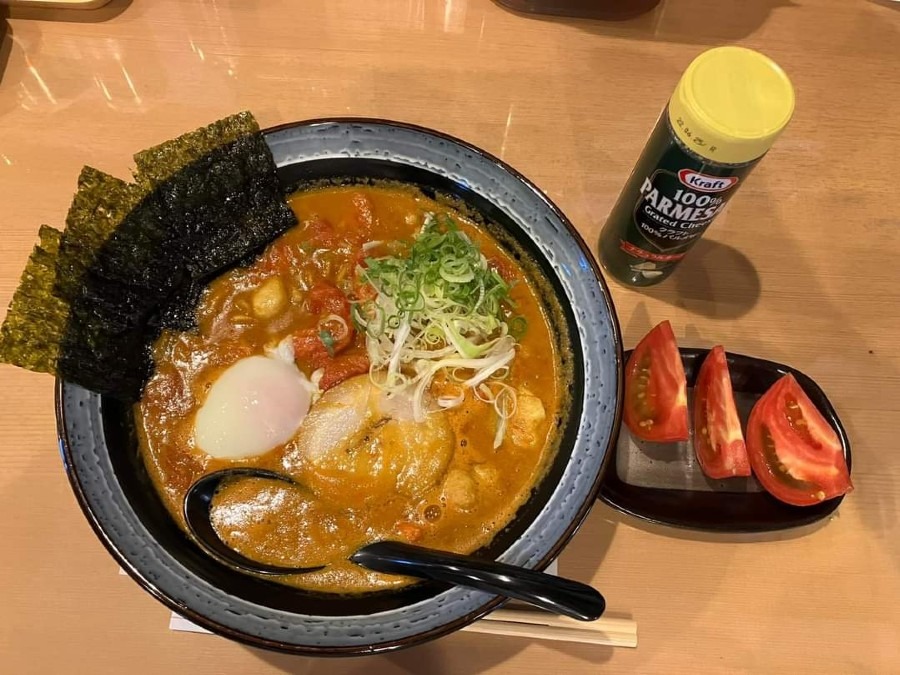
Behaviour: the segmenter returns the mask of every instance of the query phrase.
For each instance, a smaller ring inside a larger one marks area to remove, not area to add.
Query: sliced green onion
[[[509,296],[510,286],[489,264],[478,248],[448,215],[426,214],[422,228],[411,245],[402,247],[402,255],[367,257],[357,272],[360,281],[370,284],[376,292],[376,298],[353,304],[352,319],[366,336],[366,348],[371,363],[370,376],[372,383],[392,394],[412,386],[414,419],[421,421],[428,412],[460,406],[468,389],[477,397],[487,396],[499,419],[495,447],[500,443],[515,405],[515,391],[504,383],[515,355],[516,344],[527,324],[521,316],[505,321],[515,307]],[[445,371],[462,387],[459,395],[439,398],[434,409],[427,396],[432,379],[441,371]],[[397,250],[389,241],[387,249]]]
[[[333,335],[327,330],[323,329],[319,331],[318,336],[328,352],[329,356],[334,356],[334,347],[335,341]]]
[[[518,340],[524,336],[527,330],[528,324],[526,319],[522,316],[514,316],[508,323],[509,329],[509,333]]]

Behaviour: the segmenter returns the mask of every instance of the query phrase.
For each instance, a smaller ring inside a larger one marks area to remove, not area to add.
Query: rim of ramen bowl
[[[56,389],[57,430],[63,463],[77,501],[98,538],[127,573],[164,605],[214,632],[249,645],[286,652],[324,656],[374,654],[411,646],[454,632],[497,608],[505,599],[456,587],[408,607],[422,615],[414,622],[392,610],[381,615],[387,629],[408,622],[405,634],[372,642],[364,630],[348,637],[349,644],[296,640],[285,633],[298,628],[297,621],[325,631],[346,619],[355,619],[362,627],[368,616],[344,617],[314,616],[271,611],[269,616],[242,614],[231,609],[230,601],[240,600],[193,574],[147,531],[129,501],[112,468],[104,431],[101,396],[58,378]],[[576,377],[585,379],[590,368],[606,368],[605,375],[614,392],[603,399],[601,419],[588,419],[590,397],[597,397],[593,405],[600,406],[602,400],[585,385],[575,448],[586,452],[594,439],[584,435],[596,424],[606,441],[591,477],[593,483],[567,517],[568,523],[554,541],[538,558],[505,561],[543,570],[560,552],[582,524],[599,493],[604,474],[614,454],[622,410],[623,384],[623,354],[620,328],[609,289],[586,243],[564,213],[531,181],[502,160],[473,145],[442,132],[407,123],[374,118],[333,117],[281,124],[262,131],[279,167],[325,159],[363,157],[422,169],[456,181],[505,212],[494,189],[471,185],[465,174],[464,160],[477,161],[524,190],[552,229],[551,215],[561,227],[560,234],[576,245],[577,266],[587,277],[580,287],[571,270],[567,272],[573,285],[559,302],[572,308],[584,360]],[[422,142],[436,143],[441,152],[452,150],[460,153],[454,169],[429,164],[427,159],[402,157],[391,150],[366,151],[362,146],[371,139],[378,146],[377,134],[408,134]],[[346,148],[339,152],[327,151],[295,161],[280,146],[304,141],[288,135],[326,133],[334,131],[346,137]],[[524,540],[564,487],[562,479],[537,517],[499,558],[503,559],[517,544]],[[599,312],[591,307],[577,307],[568,293],[579,289],[602,305]],[[534,232],[526,232],[544,258],[552,263],[553,248],[536,240]],[[608,336],[604,347],[601,337],[586,332],[591,320],[600,321]],[[589,363],[590,352],[597,350],[609,363]],[[193,600],[186,600],[188,593],[173,591],[172,583],[190,588]],[[238,627],[238,619],[259,620]],[[215,613],[203,603],[219,603]],[[429,626],[419,631],[414,627],[415,622]],[[570,482],[578,480],[566,467]],[[144,555],[162,556],[149,562]]]

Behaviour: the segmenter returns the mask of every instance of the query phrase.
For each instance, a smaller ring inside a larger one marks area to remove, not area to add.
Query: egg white
[[[251,356],[238,361],[225,370],[212,385],[205,401],[197,412],[194,424],[194,440],[198,449],[215,458],[235,460],[261,455],[289,441],[296,433],[310,408],[314,387],[293,362],[283,359],[260,356]]]

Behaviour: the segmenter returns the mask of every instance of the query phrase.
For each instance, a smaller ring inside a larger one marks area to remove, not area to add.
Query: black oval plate
[[[765,491],[754,478],[710,479],[704,476],[695,457],[691,440],[678,443],[648,443],[635,439],[623,424],[619,435],[615,460],[605,474],[600,495],[602,500],[616,509],[646,521],[683,528],[720,532],[744,533],[774,531],[807,525],[822,519],[833,513],[842,500],[842,496],[812,506],[798,507],[780,502]],[[843,448],[847,464],[851,469],[851,451],[848,437],[834,408],[819,385],[804,373],[785,365],[744,355],[727,353],[727,359],[739,414],[744,430],[752,405],[783,375],[791,373],[837,433]],[[687,379],[690,402],[694,384],[701,365],[710,350],[682,348],[680,351]],[[631,351],[624,354],[626,362]]]

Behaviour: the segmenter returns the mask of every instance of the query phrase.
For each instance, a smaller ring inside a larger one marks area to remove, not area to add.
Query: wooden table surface
[[[641,639],[636,651],[460,633],[392,656],[324,662],[254,650],[217,637],[169,632],[168,611],[118,570],[86,523],[69,488],[56,448],[52,378],[0,366],[0,673],[313,673],[500,673],[687,672],[900,673],[900,355],[898,182],[900,167],[900,4],[870,0],[664,0],[655,13],[626,23],[539,19],[512,14],[487,0],[138,0],[113,3],[95,12],[39,14],[13,8],[0,62],[0,306],[7,306],[41,222],[61,226],[82,164],[128,177],[132,152],[242,109],[252,109],[263,125],[330,115],[378,116],[417,123],[455,134],[503,158],[535,181],[561,206],[592,245],[662,106],[689,60],[707,47],[730,42],[760,49],[779,61],[795,83],[798,100],[794,122],[672,280],[645,292],[612,287],[627,347],[659,320],[670,319],[683,346],[725,345],[731,350],[792,364],[819,381],[839,411],[853,441],[855,489],[831,521],[815,529],[756,538],[714,537],[647,527],[598,504],[560,560],[560,573],[591,582],[608,596],[610,612],[636,619]]]

